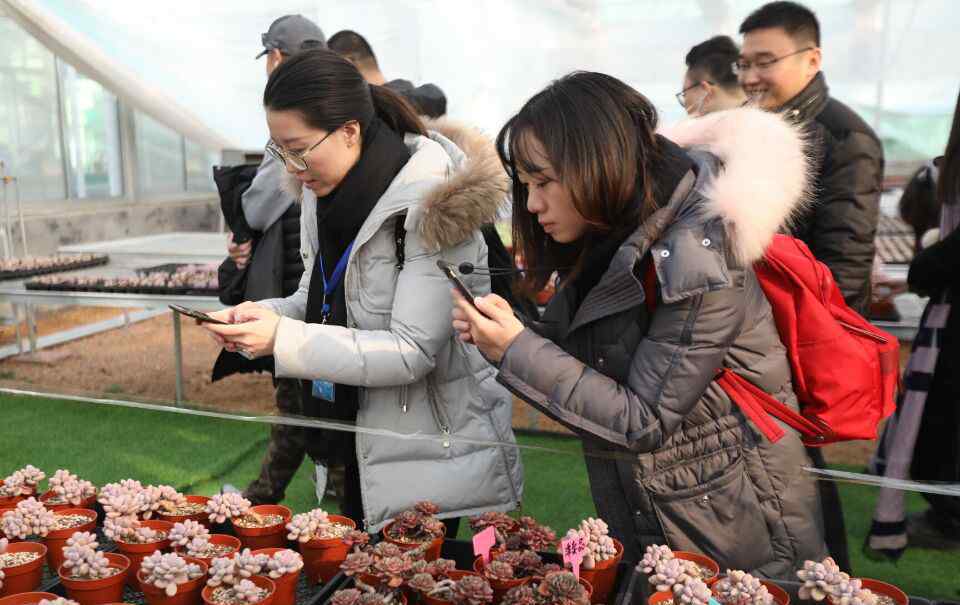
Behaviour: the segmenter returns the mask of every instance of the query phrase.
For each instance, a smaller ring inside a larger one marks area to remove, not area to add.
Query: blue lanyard
[[[326,324],[330,311],[330,305],[327,301],[327,296],[332,293],[338,286],[343,278],[347,264],[354,242],[351,242],[339,260],[329,281],[327,280],[322,253],[317,254],[320,265],[323,289],[321,323]]]

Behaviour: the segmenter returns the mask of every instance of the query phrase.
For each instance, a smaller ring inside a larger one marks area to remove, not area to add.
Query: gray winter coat
[[[301,248],[305,267],[300,289],[291,297],[260,302],[282,315],[275,341],[276,376],[319,380],[361,386],[356,439],[365,523],[375,531],[402,510],[421,500],[431,500],[441,508],[441,517],[466,516],[489,510],[505,511],[517,508],[522,496],[522,469],[516,447],[483,445],[478,442],[515,442],[511,426],[512,400],[475,348],[462,344],[452,332],[450,284],[437,267],[437,260],[486,266],[488,252],[479,228],[492,220],[505,197],[506,181],[490,142],[476,132],[444,123],[436,123],[451,139],[431,130],[430,137],[408,135],[404,138],[412,156],[373,209],[357,235],[344,275],[348,327],[304,323],[303,319],[318,242],[315,195],[305,189],[301,220]],[[399,216],[406,231],[403,268],[398,270],[395,228]],[[489,278],[472,275],[467,285],[478,294],[489,292]]]
[[[625,546],[627,558],[638,559],[646,545],[664,541],[675,549],[700,551],[718,560],[722,569],[744,569],[770,577],[786,577],[806,559],[818,559],[826,554],[815,481],[799,469],[810,462],[797,433],[786,427],[787,435],[775,444],[765,440],[713,380],[719,368],[729,368],[796,409],[789,366],[767,301],[750,266],[794,209],[804,187],[804,160],[800,139],[780,118],[754,110],[732,110],[685,123],[665,135],[687,148],[695,164],[665,205],[642,224],[619,249],[597,285],[591,289],[556,343],[528,328],[511,344],[501,362],[499,380],[516,394],[584,436],[588,470],[596,508]],[[651,254],[662,299],[649,316],[639,269],[646,254]],[[780,163],[774,174],[763,172]],[[638,327],[639,316],[650,323]]]

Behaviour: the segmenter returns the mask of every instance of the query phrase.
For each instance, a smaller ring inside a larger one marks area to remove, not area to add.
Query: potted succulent
[[[175,553],[164,554],[157,551],[144,559],[137,575],[139,585],[149,605],[191,605],[197,603],[207,569],[205,564],[189,557],[183,557]]]
[[[539,524],[533,517],[523,516],[518,520],[516,530],[508,534],[504,546],[506,550],[531,550],[544,552],[553,550],[557,540],[555,532],[548,526]]]
[[[423,544],[414,549],[405,551],[393,543],[384,541],[372,546],[367,546],[349,554],[340,566],[340,570],[349,577],[356,577],[357,581],[375,587],[385,584],[394,587],[399,587],[412,575],[415,563],[425,560],[424,555],[429,544]]]
[[[175,550],[202,561],[209,567],[214,558],[225,557],[230,557],[241,550],[241,541],[236,537],[224,534],[211,534],[205,525],[191,519],[174,524],[170,534],[171,544]]]
[[[44,473],[35,467],[28,464],[27,466],[14,472],[9,476],[0,481],[0,507],[5,507],[12,506],[23,500],[32,496],[36,495],[38,483],[46,477]]]
[[[35,590],[41,583],[43,574],[43,565],[46,548],[43,544],[34,542],[21,542],[12,544],[6,539],[0,537],[0,597],[31,591]]]
[[[55,511],[64,510],[68,508],[81,508],[92,509],[96,501],[96,488],[91,482],[84,480],[64,469],[58,469],[48,482],[48,491],[40,496],[40,500],[49,509]]]
[[[31,497],[18,503],[15,508],[4,513],[0,523],[0,528],[7,538],[24,540],[31,536],[41,537],[47,548],[46,561],[51,570],[57,570],[63,561],[62,549],[69,537],[77,531],[89,531],[94,529],[96,524],[96,513],[88,509],[66,509],[54,512],[47,510],[45,506],[34,498]]]
[[[494,527],[496,543],[501,550],[506,541],[508,535],[516,532],[519,528],[519,522],[505,513],[492,511],[489,511],[470,518],[469,524],[474,533],[479,533],[489,527]]]
[[[801,599],[819,601],[827,599],[834,605],[907,605],[909,600],[906,594],[897,587],[887,583],[870,579],[852,578],[841,570],[832,558],[828,557],[821,562],[805,561],[803,567],[797,571],[797,577],[801,580],[802,584],[798,591],[798,595]]]
[[[291,521],[292,513],[288,508],[280,505],[262,505],[254,506],[239,493],[216,494],[207,502],[206,512],[211,523],[223,523],[229,519],[243,546],[250,549],[281,548],[286,546],[284,533],[286,524]]]
[[[710,605],[712,594],[708,585],[701,579],[687,575],[683,581],[673,585],[671,590],[659,591],[650,596],[648,600],[648,605]]]
[[[489,581],[494,591],[494,597],[497,602],[505,595],[508,590],[525,582],[531,578],[544,577],[548,572],[562,569],[557,565],[545,565],[539,554],[532,550],[518,551],[508,550],[493,553],[492,559],[488,564],[484,563],[482,557],[477,557],[474,562],[474,570]]]
[[[584,538],[587,544],[587,551],[581,563],[580,576],[588,581],[593,586],[592,603],[606,603],[615,583],[617,575],[617,567],[623,555],[623,546],[620,542],[609,535],[608,525],[602,519],[595,519],[591,517],[581,522],[577,530],[569,530],[567,537],[579,535]]]
[[[358,584],[357,588],[342,589],[335,592],[330,601],[331,605],[406,605],[407,599],[403,593],[398,591],[388,591],[378,590],[368,586]]]
[[[685,571],[691,577],[703,580],[709,587],[719,578],[719,565],[711,558],[701,554],[684,551],[674,551],[665,545],[652,545],[647,547],[646,551],[638,566],[647,575],[655,573],[658,564],[664,561],[677,559],[681,561]],[[651,575],[650,582],[654,583]]]
[[[209,525],[209,519],[206,510],[210,497],[198,495],[184,495],[182,499],[175,502],[171,502],[169,506],[159,509],[160,519],[173,523],[182,522],[188,520],[192,520],[207,526]]]
[[[297,543],[305,563],[308,579],[313,583],[329,581],[337,572],[341,563],[345,560],[351,546],[358,541],[358,537],[350,533],[355,532],[356,524],[352,519],[338,515],[330,515],[321,509],[315,509],[305,513],[294,515],[286,527],[289,533],[286,538]],[[369,540],[369,535],[357,531],[367,538],[359,537],[359,541]],[[349,533],[351,540],[345,541]]]
[[[233,558],[220,558],[214,559],[209,570],[209,576],[201,594],[204,602],[208,605],[270,605],[275,598],[276,588],[272,580],[258,574],[269,558],[265,555],[255,555],[248,549]]]
[[[772,583],[761,580],[741,570],[728,570],[725,576],[721,578],[713,585],[712,590],[718,602],[722,605],[782,605],[789,605],[790,601],[789,596],[784,590]]]
[[[251,554],[258,557],[267,557],[265,567],[261,568],[259,575],[265,575],[271,579],[275,585],[274,605],[293,605],[296,601],[296,590],[301,570],[304,566],[304,559],[298,552],[288,549],[272,548],[255,551]]]
[[[82,605],[95,605],[121,602],[126,576],[130,563],[125,556],[113,553],[103,553],[96,550],[99,545],[94,535],[88,532],[76,532],[71,536],[63,550],[64,562],[58,569],[58,573],[69,597]]]
[[[501,605],[588,605],[590,601],[590,594],[589,583],[582,579],[578,580],[572,572],[562,570],[548,573],[542,578],[528,584],[524,584],[513,588],[506,593],[501,601]]]
[[[436,516],[440,509],[433,502],[423,501],[416,504],[413,508],[401,512],[381,530],[385,540],[398,546],[403,550],[415,549],[423,545],[427,545],[425,556],[426,560],[433,560],[439,557],[441,547],[446,530],[444,525]]]
[[[127,574],[127,584],[134,588],[138,586],[137,574],[144,559],[151,553],[168,549],[171,543],[169,536],[173,526],[170,522],[140,519],[145,514],[152,514],[151,507],[160,491],[151,492],[148,488],[142,488],[138,482],[129,481],[124,484],[107,484],[102,490],[99,499],[106,513],[103,529],[105,535],[116,543],[117,547],[131,562]]]
[[[56,594],[44,592],[23,592],[4,597],[0,597],[0,605],[78,605],[77,603],[58,597]]]
[[[437,580],[427,574],[418,574],[411,579],[410,587],[418,591],[426,605],[446,605],[452,603],[456,605],[486,605],[494,602],[494,591],[490,584],[485,578],[474,573],[456,570],[447,571],[447,577]]]

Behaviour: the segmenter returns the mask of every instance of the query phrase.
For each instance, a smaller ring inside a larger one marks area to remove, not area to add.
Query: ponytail
[[[409,133],[423,135],[427,134],[426,129],[420,117],[412,105],[402,96],[386,87],[370,84],[369,88],[376,115],[394,131],[399,134]]]

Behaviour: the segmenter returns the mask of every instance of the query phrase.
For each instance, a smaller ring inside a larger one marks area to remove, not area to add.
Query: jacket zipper
[[[408,385],[405,384],[401,386],[400,393],[400,409],[402,413],[406,414],[408,410],[407,393],[408,395]]]
[[[432,381],[429,376],[425,380],[429,403],[436,423],[440,430],[443,436],[442,444],[445,449],[451,447],[450,436],[451,434],[449,424],[441,409],[435,393]]]
[[[854,326],[845,322],[838,320],[838,323],[844,328],[849,331],[864,337],[872,339],[880,343],[884,344],[888,343],[888,339],[880,335],[859,327]]]

